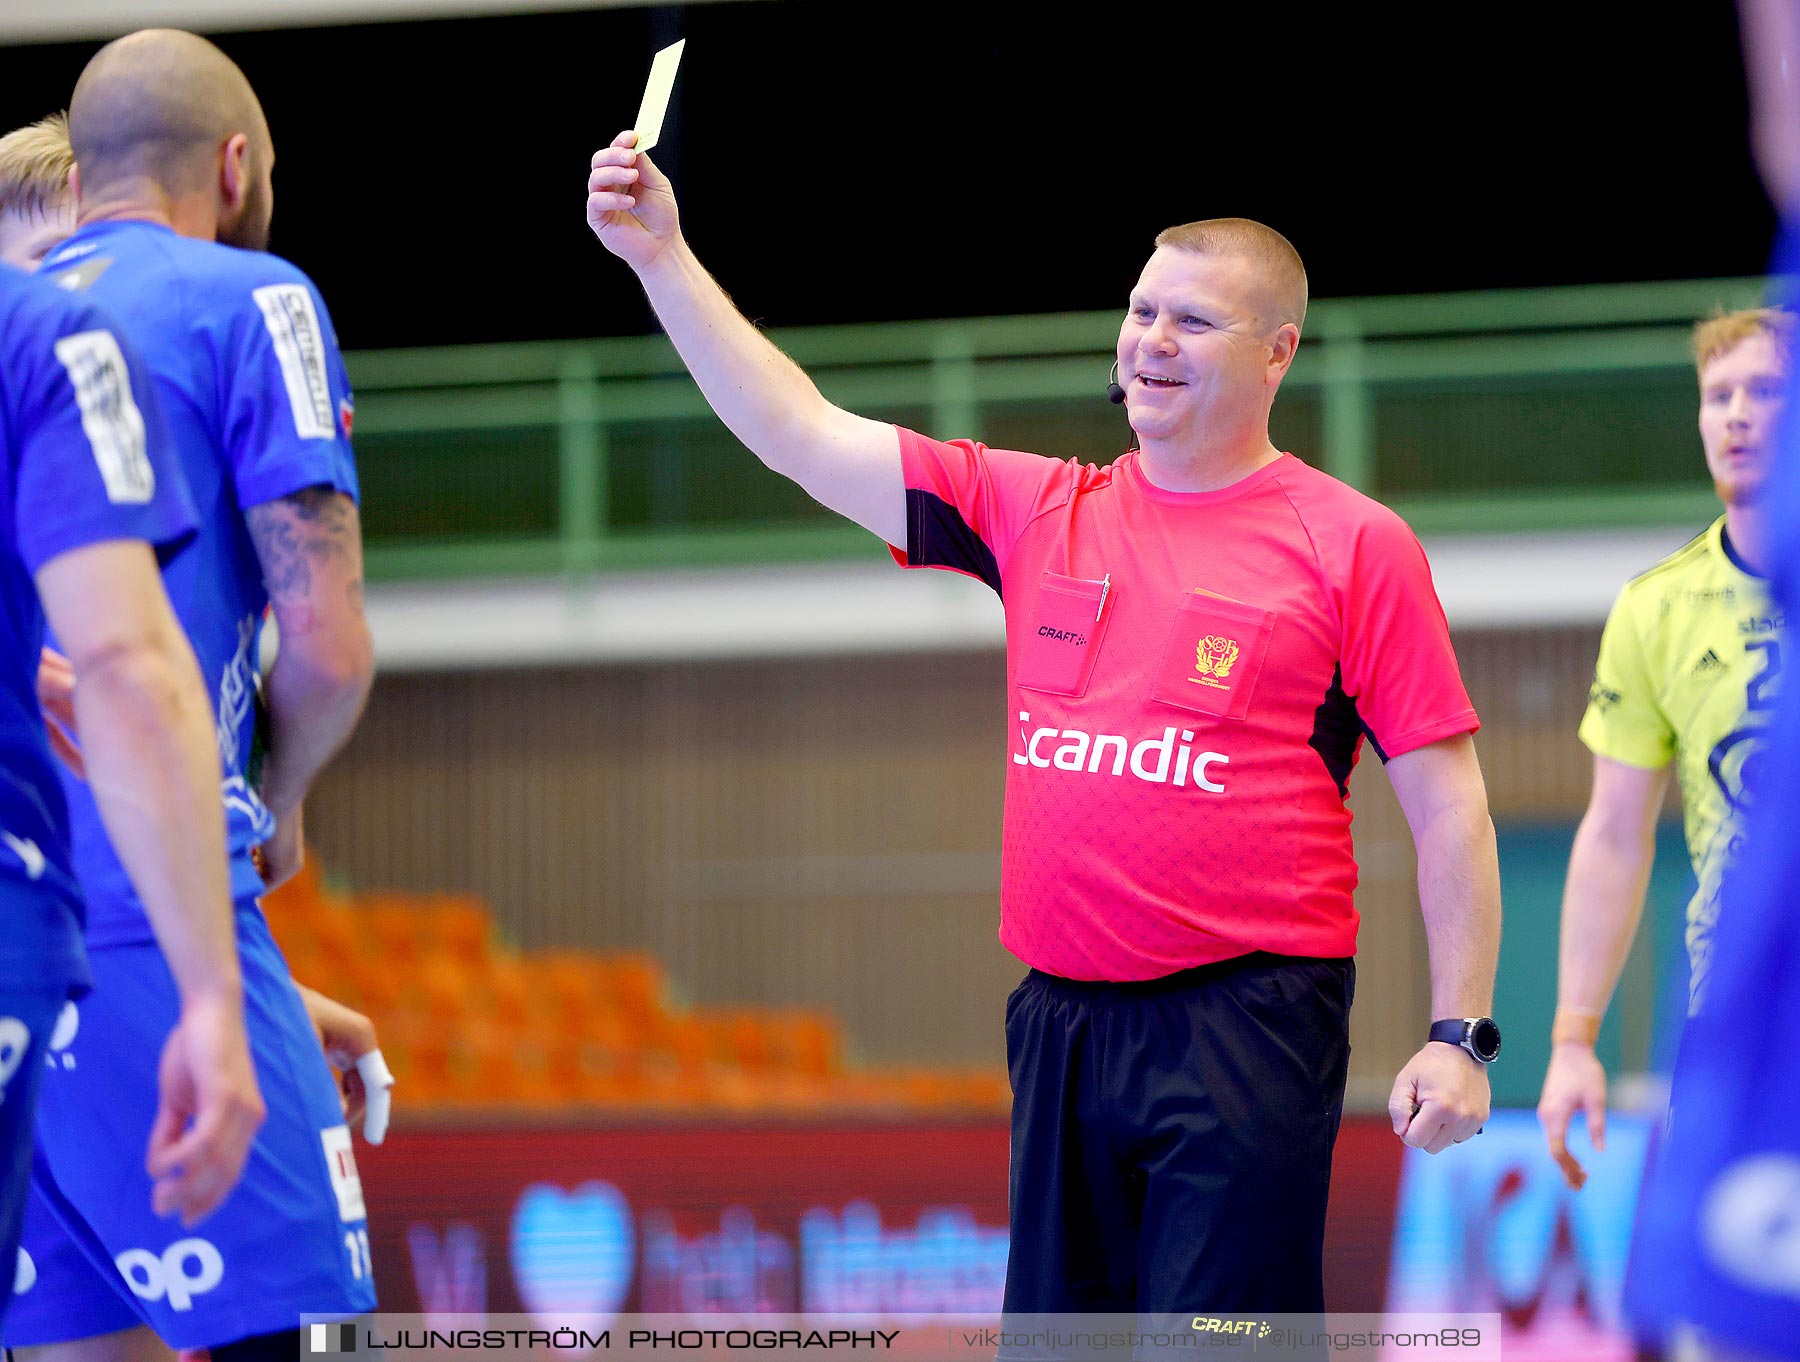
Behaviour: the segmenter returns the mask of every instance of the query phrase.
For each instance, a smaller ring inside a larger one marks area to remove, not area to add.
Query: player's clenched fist
[[[648,266],[678,234],[679,226],[676,204],[670,183],[646,154],[633,149],[637,134],[630,130],[620,133],[611,144],[593,155],[588,183],[587,222],[606,247],[638,271]]]

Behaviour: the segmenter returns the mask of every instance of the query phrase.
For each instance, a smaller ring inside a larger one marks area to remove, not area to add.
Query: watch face
[[[1469,1038],[1472,1047],[1478,1056],[1485,1062],[1492,1063],[1499,1055],[1501,1044],[1500,1029],[1491,1018],[1483,1018],[1478,1020],[1472,1028]]]

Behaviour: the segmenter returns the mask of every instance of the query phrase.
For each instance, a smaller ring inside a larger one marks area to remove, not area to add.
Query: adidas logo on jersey
[[[1725,670],[1725,665],[1714,650],[1709,648],[1698,660],[1691,671],[1691,675],[1697,677],[1718,673]]]

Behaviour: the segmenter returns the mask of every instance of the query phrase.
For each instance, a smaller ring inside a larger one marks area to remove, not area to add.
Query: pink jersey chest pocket
[[[1016,675],[1019,686],[1054,694],[1080,698],[1086,692],[1110,614],[1110,579],[1082,579],[1046,571],[1041,576],[1017,662]]]
[[[1154,677],[1152,695],[1156,700],[1219,718],[1241,720],[1247,715],[1258,677],[1264,663],[1277,617],[1273,611],[1197,590],[1184,597]]]

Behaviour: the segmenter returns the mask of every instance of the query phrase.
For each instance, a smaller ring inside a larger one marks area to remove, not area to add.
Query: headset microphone
[[[1126,392],[1117,380],[1118,374],[1118,361],[1114,362],[1106,392],[1109,401],[1115,405],[1123,405],[1126,401]]]

